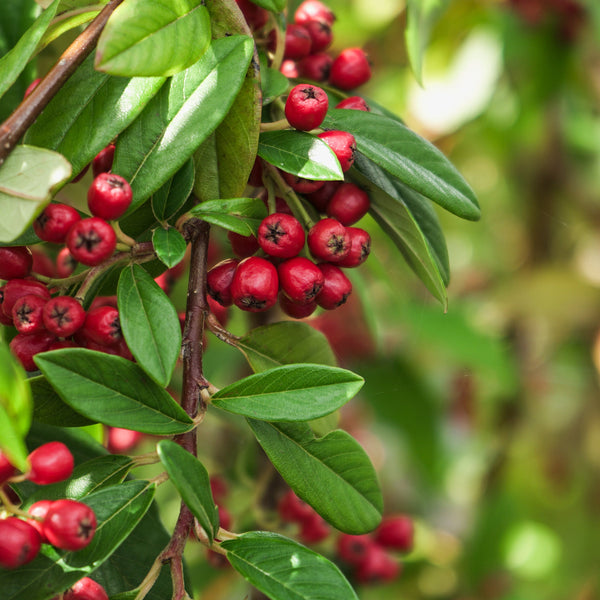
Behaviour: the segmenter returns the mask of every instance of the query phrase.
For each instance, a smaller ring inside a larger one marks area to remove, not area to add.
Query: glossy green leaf
[[[242,379],[221,389],[212,396],[212,405],[230,412],[266,421],[305,421],[321,417],[338,409],[356,395],[364,383],[363,378],[349,371],[335,367],[313,364],[297,364],[277,367]]]
[[[267,215],[267,210],[263,201],[256,198],[236,198],[228,200],[214,200],[202,203],[190,210],[190,214],[208,222],[243,235],[247,235],[256,234],[258,228],[261,222]]]
[[[0,168],[0,213],[2,217],[0,221],[0,242],[9,242],[22,234],[51,198],[55,189],[68,180],[71,174],[71,165],[62,155],[42,148],[23,145],[16,147],[7,158]]]
[[[224,541],[221,546],[227,551],[227,557],[232,566],[255,587],[272,599],[283,600],[359,600],[355,592],[338,567],[320,554],[296,542],[277,533],[258,531],[241,534],[237,539]]]
[[[253,40],[245,36],[231,36],[214,42],[197,63],[172,77],[169,82],[148,105],[138,119],[118,137],[113,172],[124,177],[131,183],[134,199],[130,208],[131,213],[181,168],[203,141],[210,135],[226,116],[244,80],[252,54]]]
[[[28,471],[27,456],[28,452],[24,441],[31,425],[32,413],[32,405],[31,392],[27,381],[25,372],[13,357],[5,343],[0,342],[0,449],[19,470]]]
[[[194,427],[191,419],[164,389],[151,380],[139,366],[123,358],[85,349],[63,349],[37,355],[35,359],[37,365],[66,403],[78,412],[89,418],[111,426],[120,427],[158,435],[171,435],[185,432]]]
[[[274,12],[279,12],[283,11],[286,6],[287,2],[286,0],[253,0],[253,3],[269,11]]]
[[[161,221],[165,221],[173,217],[182,207],[191,193],[194,185],[194,164],[190,158],[181,169],[152,195],[151,203],[153,212],[157,220]]]
[[[169,268],[174,266],[183,260],[187,246],[186,241],[178,230],[174,228],[165,229],[159,228],[154,231],[152,238],[154,249],[158,258]]]
[[[59,0],[54,0],[54,2],[44,11],[10,51],[0,58],[0,97],[6,92],[18,78],[21,73],[34,53],[39,42],[54,16],[58,7]]]
[[[269,63],[268,58],[265,52],[259,52],[261,79],[261,85],[263,100],[263,107],[269,104],[278,97],[287,92],[290,85],[289,79],[278,70],[268,67]]]
[[[252,369],[256,372],[261,372],[284,364],[305,363],[313,363],[333,366],[337,365],[335,357],[327,340],[323,334],[304,322],[282,321],[253,329],[237,341],[236,345],[245,355]]]
[[[52,24],[48,28],[38,45],[38,52],[59,37],[65,33],[92,21],[100,12],[99,7],[94,10],[90,10],[82,12],[77,11],[73,14],[67,13],[53,20]],[[60,12],[60,4],[59,9]]]
[[[359,151],[407,186],[429,198],[450,212],[464,219],[477,220],[480,216],[480,210],[474,192],[458,171],[440,150],[396,120],[368,112],[339,109],[332,109],[326,117],[322,127],[347,131],[354,135]]]
[[[362,534],[373,530],[380,523],[383,507],[383,500],[374,468],[362,447],[346,431],[336,430],[321,438],[316,438],[306,423],[271,423],[248,418],[250,427],[274,466],[299,497],[309,504],[326,520],[339,530],[353,534]]]
[[[205,52],[211,42],[211,33],[209,13],[201,0],[128,0],[116,8],[103,30],[97,45],[95,64],[96,69],[116,76],[170,76],[183,70],[195,63]]]
[[[164,292],[147,272],[140,266],[134,264],[122,270],[117,289],[117,297],[120,323],[123,334],[129,348],[141,368],[159,384],[165,387],[169,383],[181,349],[181,328],[176,309]]]
[[[211,543],[218,532],[219,526],[219,518],[218,511],[213,499],[208,473],[200,461],[178,444],[169,440],[162,440],[157,446],[158,455],[169,476],[171,481],[180,494],[183,500],[205,531]]]
[[[295,130],[262,132],[259,139],[258,153],[261,158],[282,170],[300,177],[315,180],[343,180],[344,176],[337,158],[329,146],[319,138],[309,133]]]
[[[141,113],[144,108],[165,82],[164,78],[129,78],[112,77],[93,69],[93,56],[89,56],[63,86],[28,131],[25,138],[27,143],[52,149],[62,153],[73,164],[73,175],[78,173],[106,146]]]

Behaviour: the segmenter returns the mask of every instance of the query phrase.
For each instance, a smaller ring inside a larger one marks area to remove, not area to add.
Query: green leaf
[[[138,119],[120,135],[117,141],[113,171],[127,179],[132,187],[134,199],[130,208],[131,213],[181,168],[203,141],[210,135],[226,116],[244,80],[252,54],[253,40],[245,36],[232,36],[213,42],[199,61],[184,71],[176,74],[148,105]]]
[[[75,14],[65,14],[53,20],[52,24],[48,28],[38,45],[38,52],[47,46],[56,39],[67,32],[91,21],[100,13],[100,10],[98,9],[81,12],[75,12]],[[59,13],[61,7],[59,4]]]
[[[159,228],[153,232],[152,241],[157,257],[169,268],[173,267],[183,260],[187,246],[186,241],[178,230],[174,228],[165,229]]]
[[[18,78],[21,73],[34,53],[39,42],[54,16],[58,7],[59,0],[55,0],[38,18],[19,40],[13,49],[0,58],[0,72],[2,75],[0,78],[0,97],[7,91]]]
[[[129,78],[112,77],[94,70],[92,56],[89,56],[63,86],[28,131],[25,138],[27,143],[52,149],[62,153],[73,164],[73,174],[77,174],[105,147],[142,112],[144,108],[165,82],[164,78]]]
[[[253,4],[255,4],[269,11],[274,12],[279,12],[283,11],[286,6],[287,2],[286,0],[252,0]]]
[[[117,296],[120,322],[123,335],[131,352],[142,369],[160,385],[164,387],[169,383],[181,349],[181,329],[177,311],[167,296],[149,274],[140,266],[134,264],[122,270],[117,289]]]
[[[257,373],[283,364],[306,363],[313,363],[333,366],[337,365],[335,357],[325,336],[305,322],[284,321],[256,328],[250,331],[235,344],[245,355],[252,369]]]
[[[3,217],[0,221],[0,242],[9,242],[23,233],[51,198],[55,189],[68,180],[71,174],[71,166],[65,158],[59,154],[42,148],[20,145],[15,148],[5,161],[0,168],[0,213]]]
[[[269,163],[289,173],[312,180],[343,180],[344,176],[337,158],[329,146],[319,138],[309,133],[295,130],[284,130],[280,131],[264,132],[260,134],[258,150],[259,156]]]
[[[263,201],[257,198],[237,198],[228,200],[213,200],[201,203],[189,211],[191,215],[195,216],[212,224],[243,235],[255,235],[261,222],[267,215],[267,210]]]
[[[278,70],[269,67],[268,57],[266,53],[261,51],[259,54],[261,79],[261,86],[263,101],[263,107],[269,104],[278,97],[283,94],[288,90],[290,83],[287,77]]]
[[[171,481],[180,494],[183,500],[207,534],[211,543],[217,534],[219,527],[219,515],[213,499],[208,473],[200,461],[178,444],[169,440],[162,440],[157,446],[158,455],[169,476]]]
[[[25,438],[31,425],[32,413],[32,407],[31,392],[23,369],[12,356],[8,348],[4,343],[0,341],[0,449],[17,468],[22,471],[28,471],[27,459],[28,453],[25,443]]]
[[[158,221],[166,221],[176,215],[184,204],[191,193],[194,185],[194,165],[192,160],[190,159],[165,184],[152,195],[151,205],[153,213]]]
[[[200,0],[129,0],[116,8],[103,30],[97,45],[95,65],[96,69],[116,76],[171,76],[189,67],[201,58],[211,42],[211,32],[209,12]]]
[[[212,405],[230,412],[266,421],[305,421],[321,417],[338,409],[356,395],[364,383],[363,378],[349,371],[335,367],[312,364],[283,365],[282,366],[247,377],[225,387],[212,396]]]
[[[475,194],[463,177],[443,154],[432,144],[418,135],[396,120],[368,112],[339,109],[332,109],[326,117],[322,127],[347,131],[354,135],[359,151],[407,186],[424,195],[455,215],[468,220],[477,220],[480,216],[480,210]]]
[[[120,427],[157,435],[171,435],[185,432],[194,427],[191,419],[167,392],[148,377],[140,367],[123,358],[85,349],[63,349],[37,355],[35,359],[36,364],[65,402],[78,412],[89,418],[114,427]]]
[[[306,423],[269,423],[248,418],[249,424],[260,444],[275,467],[298,496],[313,507],[321,516],[338,529],[346,533],[360,534],[370,532],[380,523],[383,506],[383,502],[375,471],[368,457],[360,445],[346,431],[336,430],[319,439],[315,437]]]
[[[337,566],[321,555],[277,533],[255,531],[243,534],[233,540],[224,541],[221,546],[227,551],[227,557],[232,566],[255,587],[272,599],[283,600],[358,600],[356,593]]]

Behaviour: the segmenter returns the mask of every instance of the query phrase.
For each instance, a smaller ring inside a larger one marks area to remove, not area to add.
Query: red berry
[[[343,259],[336,263],[338,266],[346,268],[353,268],[358,266],[365,262],[370,253],[371,247],[371,239],[369,233],[362,229],[351,227],[347,227],[346,230],[350,237],[350,253]]]
[[[283,312],[287,315],[295,319],[303,319],[311,315],[316,310],[317,306],[316,300],[309,303],[302,304],[294,302],[287,297],[282,291],[279,295],[279,304]]]
[[[207,295],[207,302],[209,306],[210,312],[216,317],[218,321],[222,326],[226,326],[229,314],[228,313],[228,308],[223,306],[217,302],[211,297]]]
[[[31,505],[27,512],[33,517],[35,517],[40,520],[30,519],[27,522],[39,532],[42,543],[48,543],[43,532],[43,521],[52,502],[52,500],[41,500]]]
[[[340,558],[349,564],[357,566],[365,561],[374,544],[373,539],[368,535],[357,535],[341,534],[337,541],[337,551]]]
[[[296,11],[294,17],[295,22],[302,25],[309,21],[316,20],[323,20],[331,26],[335,20],[335,14],[324,4],[317,0],[306,0],[300,4],[300,5]]]
[[[319,212],[325,213],[327,205],[330,199],[341,184],[341,181],[326,181],[323,186],[316,191],[306,195],[307,201],[308,199]]]
[[[374,544],[370,549],[365,558],[358,566],[356,573],[356,578],[359,583],[366,584],[372,584],[394,580],[400,574],[400,565],[378,545]]]
[[[32,359],[36,354],[49,350],[51,345],[55,340],[54,336],[44,330],[30,334],[25,334],[19,333],[12,339],[9,346],[12,353],[21,363],[24,369],[29,372],[36,371],[37,367]]]
[[[70,296],[59,296],[53,298],[46,303],[43,312],[43,322],[46,329],[58,337],[68,337],[72,335],[82,327],[86,319],[86,315],[85,311],[79,302]]]
[[[32,561],[37,555],[40,549],[41,541],[39,534],[35,528],[25,521],[14,517],[8,517],[0,521],[0,566],[9,569],[17,568]]]
[[[139,443],[143,436],[143,434],[137,431],[122,428],[112,427],[108,427],[106,444],[108,451],[114,454],[126,453],[132,450]]]
[[[333,34],[330,26],[326,21],[320,20],[313,20],[305,23],[304,25],[310,36],[312,44],[311,47],[311,53],[316,53],[324,50],[331,45],[333,38]]]
[[[329,79],[330,83],[336,87],[343,90],[351,90],[367,82],[371,77],[371,68],[365,52],[360,48],[347,48],[341,52],[337,58],[332,63],[330,68]]]
[[[327,215],[341,222],[344,226],[348,226],[352,225],[361,219],[368,211],[370,207],[370,202],[369,195],[359,187],[352,183],[342,183],[338,188],[330,200],[327,206]]]
[[[258,241],[260,246],[265,253],[271,256],[282,258],[290,258],[295,256],[301,251],[304,246],[305,240],[305,233],[303,228],[299,221],[293,216],[281,213],[274,213],[264,218],[258,229]]]
[[[309,304],[313,302],[322,289],[324,278],[322,273],[318,266],[308,259],[303,257],[294,257],[280,264],[278,268],[278,272],[281,292],[293,302],[299,304]]]
[[[115,174],[103,172],[96,176],[88,190],[87,199],[89,209],[93,216],[98,217],[107,221],[119,218],[126,212],[130,205],[132,200],[132,191],[128,182],[122,177]]]
[[[304,26],[295,24],[289,24],[286,29],[285,38],[285,43],[284,58],[287,59],[298,60],[308,55],[311,50],[312,40],[310,34]]]
[[[0,279],[8,280],[17,279],[21,279],[29,275],[32,269],[33,259],[30,249],[26,246],[13,246],[11,247],[0,247]]]
[[[66,239],[66,243],[74,259],[88,266],[94,266],[99,264],[112,255],[116,246],[116,235],[112,227],[104,220],[98,217],[93,217],[81,220],[74,224],[69,231]]]
[[[32,273],[42,275],[42,276],[54,278],[57,274],[53,260],[48,256],[43,248],[38,246],[35,246],[31,249],[33,258]]]
[[[28,334],[43,330],[44,329],[43,318],[43,310],[46,303],[46,299],[40,297],[32,294],[28,294],[18,299],[13,306],[12,313],[12,318],[14,326],[19,333]]]
[[[88,311],[82,330],[83,335],[89,340],[103,346],[116,346],[122,339],[122,335],[119,318],[119,314],[116,308],[109,306],[99,306]]]
[[[354,156],[357,149],[355,139],[353,135],[347,132],[336,130],[331,130],[320,133],[318,137],[327,143],[335,154],[339,161],[343,172],[348,171],[354,162]]]
[[[339,221],[329,218],[319,220],[309,231],[307,241],[311,255],[319,260],[334,262],[338,262],[348,255],[350,248],[350,238],[345,228]]]
[[[90,543],[94,535],[97,523],[94,511],[83,503],[68,499],[62,499],[53,502],[49,508],[43,523],[44,533],[50,544],[58,548],[72,551],[76,551],[85,547]]]
[[[267,23],[269,16],[268,11],[258,6],[249,0],[236,0],[236,2],[250,28],[254,30],[260,29]]]
[[[29,454],[28,460],[31,467],[26,479],[32,482],[41,485],[46,485],[66,480],[72,473],[74,466],[74,461],[73,456],[67,446],[63,442],[54,441],[45,444],[39,447]]]
[[[100,151],[95,157],[92,162],[92,169],[94,177],[96,177],[102,173],[107,173],[111,170],[114,158],[115,148],[115,144],[110,144]]]
[[[287,172],[280,172],[285,181],[293,190],[302,194],[312,193],[319,189],[324,185],[324,181],[318,181],[306,179]]]
[[[413,521],[409,516],[403,515],[397,515],[384,518],[375,533],[375,540],[383,547],[404,552],[408,552],[412,550],[414,538],[414,528]]]
[[[321,516],[315,512],[313,512],[310,517],[302,521],[299,535],[302,541],[306,543],[317,543],[327,538],[330,532],[330,528]]]
[[[72,207],[65,204],[55,203],[48,205],[36,219],[33,224],[34,231],[41,240],[54,243],[64,243],[70,229],[77,221],[81,220],[79,213]]]
[[[16,469],[10,462],[5,454],[0,451],[0,486],[16,473]]]
[[[280,72],[288,78],[291,79],[298,78],[299,74],[297,66],[294,60],[287,59],[282,62],[282,64],[280,68]]]
[[[331,67],[333,60],[329,55],[323,52],[309,55],[297,62],[296,65],[298,73],[298,76],[318,82],[325,82],[329,78]]]
[[[77,347],[75,343],[76,342],[74,342],[70,340],[55,340],[50,346],[48,349],[49,351],[54,350],[66,348],[72,348]]]
[[[233,252],[240,258],[246,258],[253,255],[259,248],[258,241],[254,235],[244,236],[232,231],[228,231],[227,236],[230,242]]]
[[[250,257],[240,262],[235,272],[231,287],[231,292],[234,304],[245,311],[258,312],[266,310],[276,304],[278,291],[278,278],[276,268],[268,260],[258,257]]]
[[[369,112],[370,108],[366,102],[362,97],[358,96],[350,96],[337,104],[335,108],[340,109],[348,109],[359,110]]]
[[[96,296],[92,301],[89,308],[90,311],[96,308],[103,306],[107,306],[112,307],[116,309],[118,306],[117,298],[116,294],[111,296]]]
[[[310,519],[314,512],[312,507],[299,498],[292,490],[288,490],[284,496],[283,495],[278,504],[278,511],[280,516],[284,521],[295,522],[301,522],[304,520]]]
[[[64,593],[64,600],[109,600],[107,593],[101,585],[90,578],[85,577],[76,583]]]
[[[22,297],[29,294],[37,295],[47,300],[50,300],[50,293],[45,285],[37,280],[29,279],[12,279],[3,286],[3,290],[2,309],[5,315],[12,319],[12,309],[17,300]]]
[[[224,307],[232,306],[233,300],[231,294],[231,285],[239,260],[231,258],[222,261],[210,269],[207,274],[207,293],[217,302]]]
[[[41,78],[35,78],[29,85],[26,89],[24,95],[24,99],[28,97],[33,91],[41,81]]]
[[[288,121],[292,127],[299,130],[308,131],[319,127],[324,119],[328,108],[328,98],[326,93],[320,88],[316,86],[305,84],[301,84],[294,87],[290,92],[286,101],[285,108],[285,114]]]
[[[69,277],[74,271],[77,265],[77,261],[73,257],[67,247],[63,247],[57,256],[56,263],[56,269],[58,277],[63,278]]]
[[[337,266],[326,263],[318,264],[324,276],[324,282],[323,289],[317,298],[317,302],[323,309],[332,310],[344,304],[352,291],[352,285],[350,281],[341,270]]]
[[[12,316],[12,312],[8,315],[5,314],[3,309],[4,301],[4,291],[5,285],[0,286],[0,324],[7,326],[13,326]]]

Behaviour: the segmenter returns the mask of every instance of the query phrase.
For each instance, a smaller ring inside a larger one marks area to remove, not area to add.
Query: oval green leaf
[[[174,176],[152,195],[151,205],[154,215],[158,221],[166,221],[176,215],[191,194],[194,183],[194,165],[191,159],[185,163],[183,167],[176,172]]]
[[[267,210],[263,201],[257,198],[237,198],[226,200],[213,200],[201,203],[191,210],[190,214],[210,223],[221,227],[227,230],[233,231],[242,235],[255,235],[261,222],[267,215]]]
[[[63,349],[37,355],[34,361],[65,402],[78,412],[91,419],[110,426],[120,427],[157,435],[172,435],[182,433],[192,429],[194,423],[181,407],[164,389],[151,380],[139,366],[123,358],[85,349]]]
[[[159,228],[154,231],[152,238],[154,249],[159,260],[169,268],[173,267],[183,260],[187,246],[186,241],[178,230],[174,228],[165,229]]]

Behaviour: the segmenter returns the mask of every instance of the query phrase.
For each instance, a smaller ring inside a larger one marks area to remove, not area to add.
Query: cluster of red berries
[[[23,519],[16,516],[9,516],[0,520],[0,567],[11,569],[17,568],[32,561],[37,555],[44,542],[57,548],[70,551],[77,551],[87,546],[93,538],[97,523],[94,511],[84,503],[69,499],[58,500],[41,500],[32,504],[27,513],[29,518]],[[41,485],[46,485],[65,480],[72,474],[74,463],[73,457],[67,446],[60,442],[56,441],[44,444],[31,452],[28,458],[30,469],[26,474],[16,477]],[[15,476],[17,470],[0,451],[0,487],[10,483]]]
[[[297,524],[299,527],[299,536],[302,541],[307,544],[320,542],[327,538],[331,532],[330,527],[318,513],[309,505],[300,499],[292,490],[288,490],[281,498],[278,504],[278,511],[279,515],[283,521]]]

